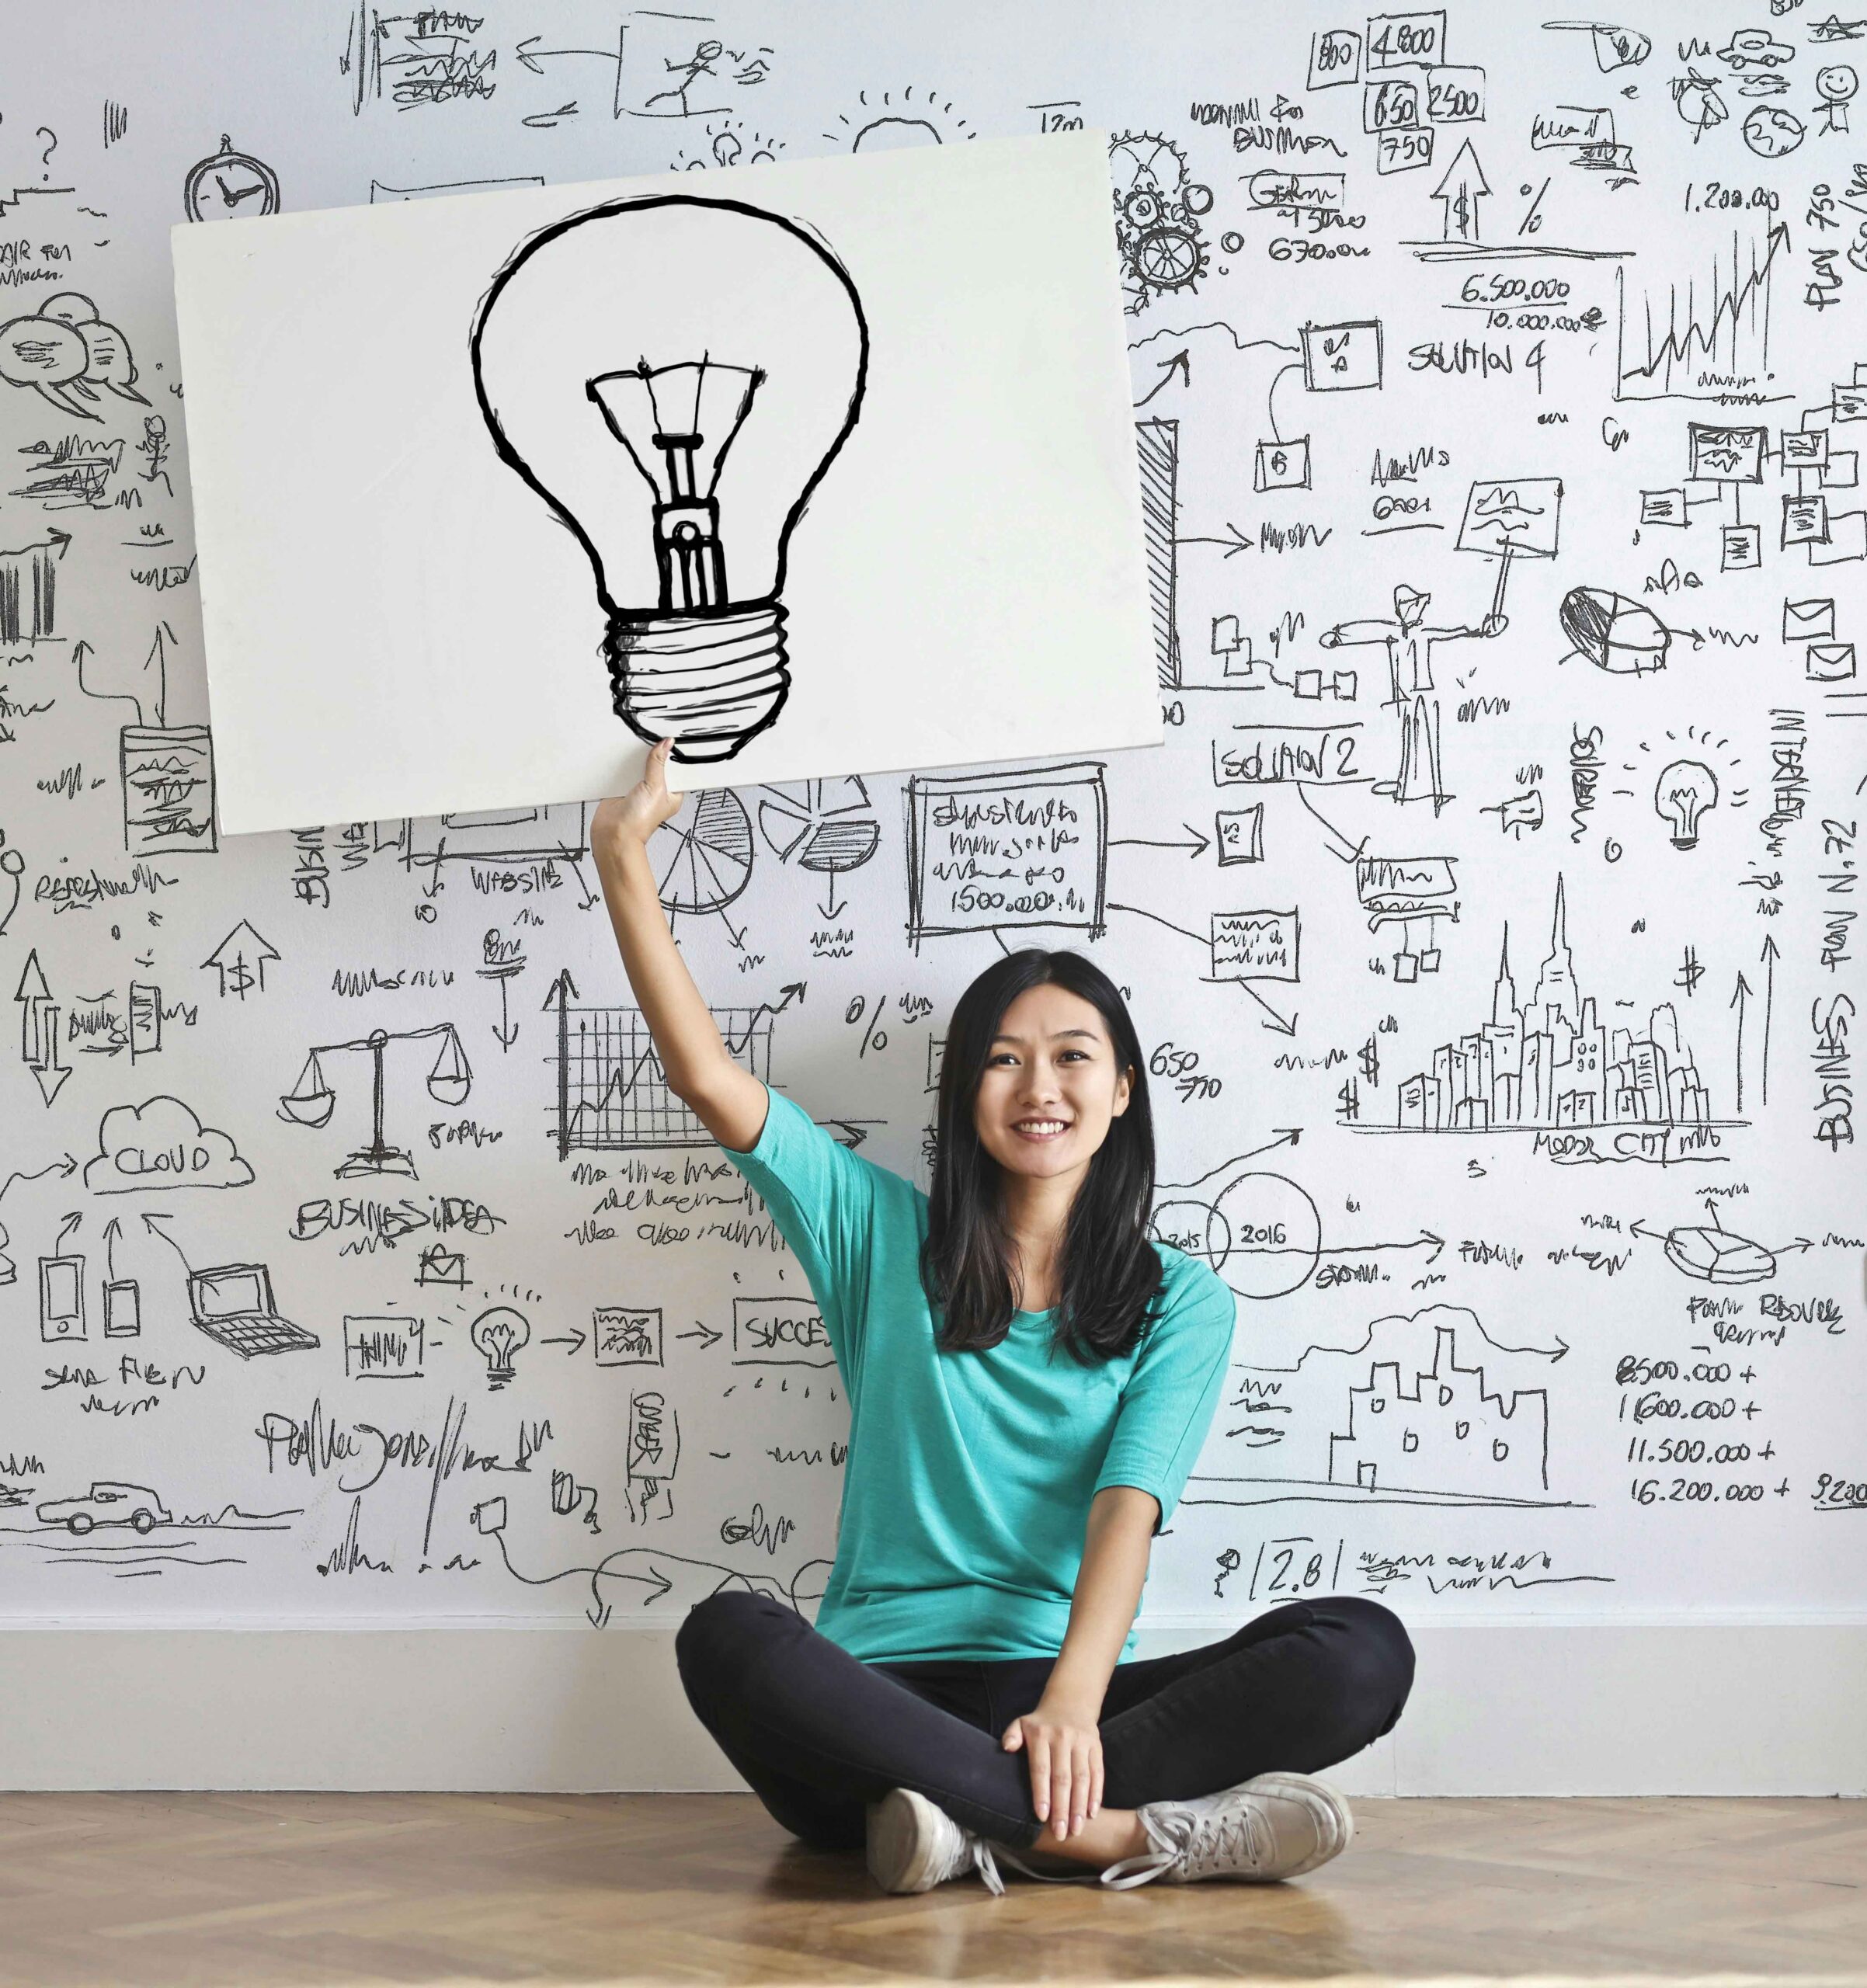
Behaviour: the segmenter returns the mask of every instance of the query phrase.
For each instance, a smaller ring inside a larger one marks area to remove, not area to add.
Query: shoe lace
[[[995,1861],[993,1853],[986,1840],[982,1837],[969,1833],[968,1849],[971,1864],[992,1892],[997,1896],[1004,1896],[1005,1885]]]
[[[1036,1868],[1009,1848],[1000,1845],[997,1854],[1027,1876],[1045,1882],[1071,1883],[1088,1882],[1097,1874],[1086,1865],[1078,1871],[1067,1872],[1048,1872]]]
[[[1194,1819],[1185,1812],[1170,1811],[1164,1815],[1143,1811],[1140,1814],[1144,1829],[1156,1847],[1111,1863],[1101,1872],[1100,1882],[1114,1889],[1129,1888],[1153,1881],[1184,1855],[1194,1828]]]
[[[1142,1810],[1140,1819],[1157,1847],[1111,1864],[1101,1873],[1101,1882],[1116,1889],[1149,1882],[1178,1865],[1184,1879],[1196,1879],[1218,1872],[1258,1868],[1271,1849],[1269,1839],[1253,1804],[1240,1803],[1201,1816],[1182,1809],[1167,1808],[1163,1812]]]
[[[1192,1833],[1185,1858],[1185,1875],[1196,1879],[1217,1872],[1260,1869],[1271,1853],[1272,1842],[1253,1802],[1242,1801],[1226,1806],[1203,1819]]]

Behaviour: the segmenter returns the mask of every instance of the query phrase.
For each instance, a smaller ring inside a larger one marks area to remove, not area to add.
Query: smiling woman
[[[1412,1647],[1392,1612],[1361,1597],[1312,1600],[1271,1611],[1219,1644],[1137,1660],[1134,1625],[1155,1537],[1173,1515],[1222,1395],[1236,1318],[1235,1295],[1207,1262],[1150,1232],[1156,1170],[1144,1054],[1121,995],[1097,964],[1075,952],[1025,949],[996,961],[960,995],[945,1034],[931,1191],[850,1149],[732,1058],[667,928],[645,840],[680,805],[665,787],[666,744],[635,790],[596,809],[590,839],[624,962],[673,1090],[704,1122],[764,1201],[808,1279],[850,1409],[836,1552],[813,1625],[774,1594],[725,1587],[691,1608],[675,1641],[681,1680],[698,1717],[781,1824],[818,1847],[867,1847],[871,1872],[887,1890],[915,1891],[972,1870],[1001,1891],[998,1858],[1035,1877],[1094,1876],[1114,1885],[1210,1876],[1291,1877],[1337,1855],[1352,1833],[1346,1802],[1306,1771],[1354,1753],[1397,1720],[1412,1680]]]
[[[1147,1233],[1154,1188],[1153,1137],[1142,1051],[1121,994],[1094,963],[1075,953],[1027,949],[994,963],[961,995],[947,1030],[941,1076],[938,1147],[922,1268],[929,1292],[944,1308],[940,1344],[958,1352],[996,1343],[1003,1318],[1013,1310],[1054,1313],[1055,1343],[1085,1364],[1130,1353],[1163,1280],[1162,1258]]]

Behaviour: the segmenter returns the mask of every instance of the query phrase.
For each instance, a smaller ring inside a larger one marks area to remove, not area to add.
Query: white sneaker
[[[1280,1880],[1306,1873],[1340,1853],[1353,1837],[1353,1816],[1346,1800],[1333,1788],[1313,1778],[1292,1772],[1269,1772],[1206,1797],[1142,1804],[1136,1811],[1156,1849],[1112,1863],[1100,1873],[1100,1882],[1114,1888],[1128,1888],[1160,1878],[1175,1883],[1222,1876],[1255,1882]]]
[[[1004,1885],[986,1840],[964,1827],[930,1799],[913,1790],[897,1788],[867,1808],[867,1861],[868,1870],[883,1890],[897,1893],[924,1892],[954,1877],[976,1870],[995,1895],[1003,1895]]]
[[[867,1863],[871,1873],[884,1891],[898,1893],[923,1892],[940,1883],[976,1871],[994,1894],[1003,1896],[1005,1887],[996,1861],[1000,1858],[1027,1875],[1048,1882],[1077,1882],[1093,1881],[1098,1874],[1089,1866],[1074,1875],[1055,1875],[1034,1868],[1006,1846],[994,1844],[961,1825],[932,1800],[914,1790],[897,1788],[867,1808]]]

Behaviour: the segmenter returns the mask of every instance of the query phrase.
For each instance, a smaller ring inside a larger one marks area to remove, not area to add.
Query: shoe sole
[[[1292,1772],[1271,1771],[1257,1776],[1243,1785],[1246,1788],[1296,1799],[1311,1812],[1317,1824],[1318,1846],[1305,1860],[1260,1881],[1272,1882],[1305,1875],[1341,1853],[1353,1839],[1354,1817],[1347,1802],[1331,1785],[1313,1778]]]
[[[893,1893],[921,1892],[931,1888],[940,1837],[935,1818],[944,1813],[915,1791],[895,1788],[867,1809],[866,1854],[868,1871],[883,1890]]]

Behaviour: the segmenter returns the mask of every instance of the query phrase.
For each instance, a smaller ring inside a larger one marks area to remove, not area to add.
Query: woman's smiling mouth
[[[1032,1119],[1015,1122],[1011,1129],[1021,1138],[1035,1142],[1041,1142],[1062,1136],[1069,1128],[1070,1121]]]

